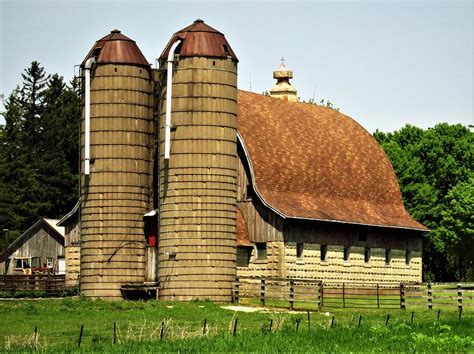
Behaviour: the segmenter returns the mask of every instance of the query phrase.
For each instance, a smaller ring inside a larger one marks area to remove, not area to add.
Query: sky
[[[440,122],[473,124],[473,33],[474,1],[325,1],[243,1],[239,2],[223,1],[214,2],[194,1],[126,1],[0,0],[0,93],[7,97],[21,81],[21,73],[34,60],[40,61],[48,73],[58,73],[68,80],[74,76],[74,66],[80,63],[96,40],[118,27],[125,35],[135,40],[151,64],[161,53],[172,34],[199,18],[223,33],[240,60],[238,68],[238,85],[240,89],[261,93],[273,87],[272,71],[277,69],[283,56],[288,69],[294,72],[293,84],[301,99],[329,100],[345,114],[351,117],[368,130],[394,131],[408,124],[425,128],[432,127]]]

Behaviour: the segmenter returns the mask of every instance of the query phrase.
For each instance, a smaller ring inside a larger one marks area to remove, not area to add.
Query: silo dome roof
[[[160,59],[167,59],[168,53],[171,47],[177,40],[181,40],[182,42],[177,52],[182,57],[188,57],[197,56],[223,58],[231,57],[234,61],[239,61],[226,39],[224,34],[205,24],[203,20],[197,19],[190,25],[182,29],[174,34],[168,43],[160,57]]]
[[[122,64],[142,66],[146,68],[150,68],[150,65],[134,41],[122,34],[120,30],[114,29],[107,35],[96,41],[96,42],[83,61],[81,65],[82,67],[84,65],[86,60],[95,55],[97,64]]]

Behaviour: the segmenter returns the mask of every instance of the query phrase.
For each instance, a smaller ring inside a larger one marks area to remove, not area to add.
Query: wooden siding
[[[184,301],[196,298],[218,301],[230,301],[233,281],[236,273],[236,202],[237,158],[236,116],[237,106],[237,63],[229,59],[192,57],[178,59],[175,63],[173,82],[171,153],[169,160],[164,160],[166,87],[165,82],[161,84],[159,185],[160,213],[158,252],[158,273],[161,287],[159,294],[161,299]],[[166,81],[166,74],[161,79]]]
[[[142,283],[145,279],[145,242],[142,216],[150,209],[151,162],[152,108],[152,84],[149,71],[136,66],[110,65],[98,65],[93,72],[91,83],[91,173],[88,181],[82,173],[81,180],[81,277],[80,281],[81,293],[86,296],[113,299],[121,299],[120,286],[127,283]],[[82,121],[81,140],[81,170],[83,173],[84,141],[84,120]]]
[[[267,242],[268,260],[264,262],[256,258],[256,249],[252,251],[249,267],[237,267],[238,276],[268,276],[272,276],[315,279],[326,281],[358,281],[389,282],[397,281],[418,282],[422,280],[422,240],[420,232],[401,229],[393,229],[295,219],[283,219],[274,212],[264,206],[251,188],[249,167],[241,150],[239,147],[238,181],[237,186],[238,206],[245,219],[251,242]],[[320,244],[328,246],[327,261],[320,262]],[[304,243],[303,259],[296,260],[296,243]],[[343,262],[343,246],[350,246],[350,262]],[[371,248],[371,261],[367,265],[364,261],[364,248]],[[391,249],[392,260],[388,266],[385,262],[385,249]],[[408,249],[411,253],[411,265],[405,265],[405,253]]]
[[[54,266],[57,270],[57,260],[58,256],[64,256],[64,247],[44,229],[40,228],[24,243],[9,256],[7,262],[2,262],[5,274],[23,274],[22,270],[15,270],[14,258],[40,257],[40,267],[46,267],[46,258],[54,258]],[[6,266],[8,262],[8,268]]]

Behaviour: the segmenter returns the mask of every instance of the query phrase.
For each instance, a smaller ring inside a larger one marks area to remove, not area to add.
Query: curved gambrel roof
[[[246,154],[255,191],[265,205],[285,218],[296,218],[428,231],[425,227],[413,219],[405,209],[396,176],[390,162],[380,145],[367,131],[351,118],[332,109],[311,104],[290,102],[244,91],[238,91],[238,126],[239,140]]]

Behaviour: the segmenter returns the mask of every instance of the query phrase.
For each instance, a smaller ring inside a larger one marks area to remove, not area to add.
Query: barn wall
[[[10,261],[6,274],[23,274],[23,271],[15,271],[15,265],[13,260],[16,258],[27,257],[41,257],[41,266],[46,265],[46,258],[52,258],[55,260],[54,267],[57,268],[57,258],[64,255],[64,247],[51,236],[49,235],[47,231],[43,229],[39,229],[31,238],[9,256]]]
[[[413,252],[411,258],[410,264],[406,266],[405,259],[405,250],[392,250],[390,266],[385,264],[385,248],[375,248],[371,249],[371,255],[369,263],[365,263],[364,258],[364,247],[355,246],[351,246],[349,259],[346,263],[343,259],[343,246],[337,245],[328,245],[327,255],[326,261],[320,261],[320,244],[304,244],[303,258],[299,259],[296,256],[296,243],[290,242],[285,244],[285,264],[287,276],[291,278],[316,279],[332,282],[371,282],[375,283],[392,282],[421,282],[421,264],[421,252]]]
[[[253,250],[248,267],[237,267],[239,277],[252,276],[285,277],[316,279],[327,281],[360,281],[387,282],[391,281],[418,282],[422,281],[422,242],[420,233],[412,231],[323,222],[282,218],[262,204],[253,192],[249,179],[250,173],[242,150],[239,149],[238,180],[238,206],[242,213],[246,222],[250,241],[254,243],[267,242],[268,260],[264,262],[256,259],[256,249]],[[304,243],[303,259],[296,260],[296,243]],[[328,245],[327,259],[324,263],[320,261],[320,245]],[[343,246],[350,246],[350,258],[348,262],[343,261]],[[364,260],[364,248],[370,248],[370,262],[366,264]],[[388,266],[385,261],[385,249],[391,249],[391,261]],[[408,266],[405,262],[406,249],[411,252],[411,260]]]

